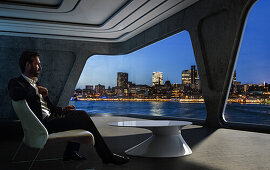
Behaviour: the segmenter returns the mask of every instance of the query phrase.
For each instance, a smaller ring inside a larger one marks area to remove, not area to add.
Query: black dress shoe
[[[130,158],[122,156],[115,154],[114,154],[111,156],[113,157],[108,160],[103,160],[103,163],[105,164],[109,164],[112,163],[110,164],[121,165],[126,163],[130,160],[128,159]]]
[[[65,154],[63,155],[63,159],[64,161],[75,160],[86,160],[86,158],[82,156],[81,157],[78,153],[74,152],[71,154]]]

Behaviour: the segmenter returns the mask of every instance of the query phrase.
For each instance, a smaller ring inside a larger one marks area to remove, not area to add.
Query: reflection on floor
[[[38,159],[40,159],[34,165],[33,169],[44,170],[52,169],[65,170],[73,170],[77,169],[82,170],[166,170],[173,170],[186,169],[191,170],[198,169],[202,170],[206,169],[235,170],[243,169],[247,170],[252,169],[269,169],[270,165],[269,157],[270,157],[270,134],[249,132],[225,129],[211,129],[195,125],[191,125],[185,127],[182,131],[182,135],[192,150],[193,152],[191,155],[177,158],[153,158],[131,157],[130,162],[122,166],[110,165],[104,165],[95,152],[94,148],[90,148],[85,145],[81,145],[80,153],[88,158],[86,161],[71,161],[65,162],[61,160],[62,153],[65,147],[65,143],[47,144]],[[105,116],[107,117],[92,117],[95,123],[112,151],[119,154],[123,154],[126,149],[137,144],[150,136],[150,131],[145,129],[135,128],[111,127],[106,124],[110,122],[129,120],[140,120],[135,118]],[[27,169],[29,162],[23,162],[26,160],[31,160],[37,151],[26,147],[20,152],[14,163],[10,162],[12,156],[20,142],[21,135],[17,135],[14,129],[10,131],[13,135],[2,137],[0,143],[0,169]]]

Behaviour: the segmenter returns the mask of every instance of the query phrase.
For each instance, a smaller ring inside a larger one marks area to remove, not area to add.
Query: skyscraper
[[[152,75],[152,86],[157,85],[163,85],[163,72],[153,72]]]
[[[235,69],[233,76],[232,84],[236,84],[237,79],[236,76],[236,71]]]
[[[93,85],[86,85],[85,88],[87,90],[93,90]]]
[[[105,86],[103,85],[99,84],[95,86],[95,92],[98,93],[103,94],[105,91]]]
[[[117,86],[121,88],[127,88],[128,86],[128,73],[120,72],[118,72],[117,75]]]
[[[235,69],[233,76],[231,87],[231,92],[233,93],[237,93],[237,82],[238,84],[236,76],[236,71]]]
[[[191,70],[183,70],[182,73],[182,84],[189,85],[189,84],[193,84],[193,85],[197,84],[198,80],[199,80],[198,75],[198,70],[197,72],[196,67],[197,66],[193,65],[191,66]]]
[[[183,70],[182,73],[182,84],[186,85],[191,84],[191,70]]]
[[[196,67],[197,66],[193,65],[191,67],[191,84],[195,84],[198,79],[198,70],[197,72]]]

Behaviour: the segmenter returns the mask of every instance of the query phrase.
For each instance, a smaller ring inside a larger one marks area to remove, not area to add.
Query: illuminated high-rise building
[[[193,85],[197,84],[198,80],[199,80],[198,75],[198,70],[197,72],[196,67],[197,66],[193,65],[191,66],[191,70],[183,70],[182,73],[182,84],[186,85],[193,84]]]
[[[236,75],[236,71],[234,71],[233,77],[232,84],[236,84],[237,80]]]
[[[197,66],[193,65],[191,67],[191,84],[196,84],[197,80],[198,80],[198,70],[197,72],[196,67]]]
[[[127,88],[128,86],[128,73],[120,72],[118,72],[117,75],[117,86],[121,88]]]
[[[85,88],[87,90],[93,90],[93,85],[86,85]]]
[[[186,85],[191,84],[191,70],[183,70],[182,73],[182,84]]]
[[[103,85],[99,84],[95,86],[95,92],[98,93],[103,94],[105,91],[105,86]]]
[[[152,75],[152,86],[157,85],[163,85],[163,72],[153,72]]]

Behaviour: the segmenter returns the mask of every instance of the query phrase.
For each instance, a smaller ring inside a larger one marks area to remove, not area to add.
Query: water
[[[242,122],[256,124],[270,125],[270,105],[256,104],[240,104],[236,103],[234,104],[228,104],[225,111],[225,119],[229,122]]]
[[[77,109],[85,111],[90,114],[94,114],[103,113],[116,115],[131,114],[147,115],[156,116],[181,117],[184,118],[191,118],[205,120],[206,118],[206,109],[204,103],[189,103],[167,102],[132,102],[94,101],[71,101],[70,105],[71,104],[75,105]],[[258,124],[270,125],[270,105],[248,104],[228,104],[226,108],[225,115],[225,119],[229,122],[240,122]]]

